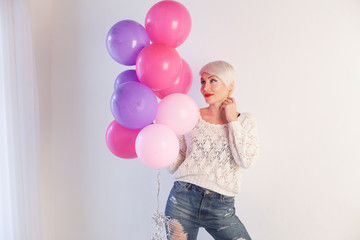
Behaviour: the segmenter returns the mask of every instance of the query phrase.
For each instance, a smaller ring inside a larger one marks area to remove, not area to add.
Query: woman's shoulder
[[[255,118],[255,115],[253,113],[249,112],[241,112],[241,113],[240,117],[241,116],[248,118]]]
[[[249,112],[241,112],[241,114],[238,118],[238,121],[243,125],[249,125],[247,124],[253,125],[255,124],[256,126],[257,119],[253,113]]]

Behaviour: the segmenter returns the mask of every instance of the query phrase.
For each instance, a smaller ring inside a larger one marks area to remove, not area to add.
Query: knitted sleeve
[[[243,168],[249,168],[255,161],[258,157],[259,153],[258,146],[258,135],[256,119],[254,116],[249,113],[242,113],[240,117],[239,117],[237,121],[228,122],[229,130],[230,146],[232,154],[237,164]]]
[[[173,174],[178,168],[185,159],[186,155],[186,152],[187,148],[185,138],[183,134],[182,136],[178,137],[179,141],[179,153],[176,160],[167,168],[170,173]]]

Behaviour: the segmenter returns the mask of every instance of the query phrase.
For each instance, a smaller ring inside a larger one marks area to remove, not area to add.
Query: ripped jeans
[[[225,196],[215,192],[190,183],[179,181],[175,181],[168,198],[165,211],[165,215],[170,217],[172,219],[166,227],[166,229],[168,236],[168,240],[196,240],[198,233],[200,227],[204,227],[209,234],[216,240],[252,240],[244,226],[235,214],[234,197]]]

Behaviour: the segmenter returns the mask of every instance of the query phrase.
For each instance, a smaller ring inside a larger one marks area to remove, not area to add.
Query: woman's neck
[[[220,109],[221,103],[216,103],[218,104],[212,104],[207,107],[208,111],[208,114],[213,117],[216,118],[221,118],[221,114]]]
[[[226,123],[223,114],[220,110],[220,108],[221,104],[212,104],[202,110],[201,112],[203,113],[202,116],[205,119],[209,122],[215,124],[222,124]]]

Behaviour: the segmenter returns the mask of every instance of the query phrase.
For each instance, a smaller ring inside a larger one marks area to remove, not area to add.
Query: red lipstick
[[[208,97],[209,97],[213,95],[214,94],[206,94],[203,96]]]

